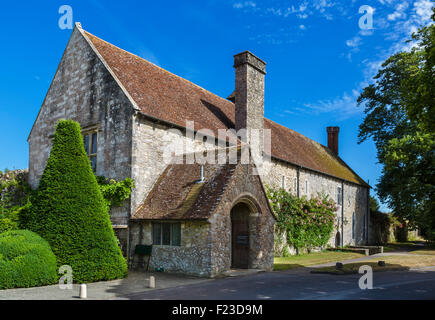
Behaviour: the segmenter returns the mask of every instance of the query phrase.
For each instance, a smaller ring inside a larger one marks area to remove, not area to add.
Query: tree
[[[127,265],[119,247],[109,218],[108,209],[91,168],[90,162],[85,152],[79,124],[70,120],[62,120],[57,125],[52,148],[46,167],[40,181],[39,186],[31,200],[31,206],[26,221],[26,227],[42,236],[50,244],[57,259],[58,266],[67,265],[72,266],[74,282],[87,282],[120,278],[125,276],[127,271]]]
[[[375,198],[371,196],[370,197],[369,203],[370,211],[372,212],[379,211],[380,209],[379,203],[376,198]]]
[[[364,89],[358,99],[358,104],[365,104],[365,117],[359,128],[359,144],[369,138],[374,140],[377,150],[378,161],[383,165],[382,173],[376,188],[380,199],[391,207],[395,215],[402,220],[408,220],[410,224],[421,228],[430,239],[435,239],[435,209],[433,200],[435,195],[435,121],[434,106],[435,100],[435,24],[421,28],[412,38],[415,44],[411,50],[397,53],[386,60],[374,78],[375,82]],[[435,20],[435,10],[432,19]]]

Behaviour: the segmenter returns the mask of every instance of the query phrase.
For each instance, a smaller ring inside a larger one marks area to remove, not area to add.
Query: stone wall
[[[33,189],[37,187],[51,149],[52,139],[57,121],[61,119],[71,119],[79,122],[83,130],[97,128],[98,132],[97,168],[96,174],[119,180],[124,179],[131,176],[132,121],[133,107],[121,89],[91,47],[79,29],[75,28],[72,34],[60,64],[39,113],[29,137],[29,182]],[[127,225],[129,216],[129,202],[122,207],[112,210],[111,217],[113,225]],[[126,232],[119,230],[121,234]]]
[[[159,124],[139,114],[134,117],[133,135],[132,170],[132,177],[135,181],[136,187],[132,193],[131,205],[133,211],[141,204],[143,203],[156,181],[168,164],[169,159],[165,156],[171,153],[167,150],[172,150],[177,155],[199,151],[214,149],[216,148],[215,142],[195,140],[191,138],[179,129],[171,128],[164,124]]]
[[[230,180],[224,193],[208,221],[181,221],[181,246],[174,246],[154,245],[150,266],[151,270],[160,267],[169,272],[177,272],[202,276],[213,277],[231,268],[231,210],[236,203],[241,202],[248,203],[251,209],[249,224],[250,234],[250,258],[249,268],[272,270],[273,266],[273,239],[275,219],[269,209],[265,195],[263,191],[259,177],[251,174],[252,166],[248,165],[239,165]],[[152,221],[132,221],[130,227],[131,258],[133,258],[134,249],[137,244],[152,245]],[[141,262],[135,256],[135,262]]]
[[[274,255],[273,251],[275,219],[268,207],[267,199],[261,186],[261,182],[259,176],[251,174],[253,165],[239,165],[236,170],[220,202],[211,218],[209,220],[211,224],[211,251],[212,275],[216,275],[231,268],[231,210],[237,203],[242,202],[246,203],[251,209],[249,224],[249,244],[250,248],[249,259],[249,268],[271,270],[273,269],[273,261]]]
[[[211,276],[210,265],[210,244],[209,234],[210,226],[208,222],[204,221],[185,221],[181,223],[181,241],[180,246],[153,245],[152,257],[149,266],[150,270],[155,270],[155,268],[163,268],[165,272],[171,272],[182,273],[200,276]],[[137,244],[152,245],[152,222],[148,221],[144,222],[131,222],[130,233],[132,248],[130,258],[133,258],[134,249]],[[136,255],[133,267],[137,267],[137,263],[142,263]]]

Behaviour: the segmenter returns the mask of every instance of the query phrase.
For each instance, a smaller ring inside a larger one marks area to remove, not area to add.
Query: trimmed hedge
[[[25,220],[27,228],[36,232],[49,242],[57,259],[58,265],[71,265],[73,272],[73,280],[78,283],[117,279],[127,276],[127,264],[118,245],[111,223],[108,210],[84,148],[80,127],[78,123],[70,120],[62,120],[57,125],[50,156],[40,182],[39,186],[31,200],[32,205]]]
[[[35,233],[27,230],[14,230],[0,234],[0,289],[40,286],[54,284],[58,279],[56,259],[48,243]]]

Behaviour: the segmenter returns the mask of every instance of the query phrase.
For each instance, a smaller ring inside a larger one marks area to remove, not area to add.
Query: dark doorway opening
[[[240,268],[245,269],[249,268],[249,221],[250,209],[247,204],[241,203],[237,203],[231,211],[231,221],[232,243],[232,255],[231,268]]]
[[[341,247],[341,237],[340,232],[337,232],[335,238],[335,246],[336,248]]]

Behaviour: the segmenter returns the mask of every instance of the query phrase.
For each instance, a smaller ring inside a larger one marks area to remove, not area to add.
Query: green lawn
[[[435,257],[432,255],[427,255],[423,256],[391,256],[381,257],[374,259],[367,260],[367,261],[349,264],[345,264],[342,270],[337,270],[335,266],[331,267],[326,267],[315,269],[310,272],[317,273],[345,274],[354,274],[358,273],[359,269],[362,265],[368,265],[372,267],[373,271],[387,271],[404,270],[408,270],[411,268],[416,267],[435,266]],[[386,266],[378,266],[378,260],[382,260],[386,262]]]
[[[384,252],[407,251],[412,251],[420,248],[420,246],[418,246],[413,242],[395,242],[393,243],[389,243],[385,245],[384,246]]]
[[[364,255],[358,253],[348,252],[326,251],[322,251],[324,252],[305,254],[298,255],[287,257],[275,257],[274,262],[274,270],[287,270],[295,268],[308,266],[320,264],[337,261],[338,262],[345,260],[364,257]]]

